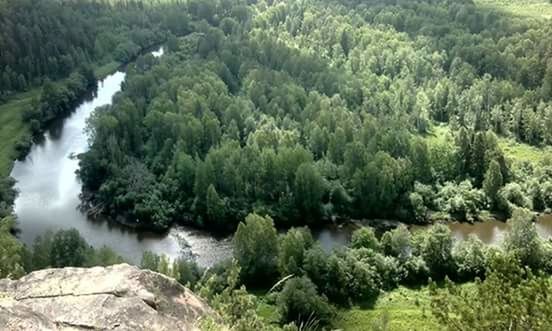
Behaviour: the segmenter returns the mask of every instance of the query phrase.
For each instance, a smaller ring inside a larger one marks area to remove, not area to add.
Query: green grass
[[[548,157],[549,159],[552,155],[552,148],[549,146],[541,148],[517,142],[513,139],[499,138],[499,145],[504,152],[506,156],[515,161],[525,161],[535,163],[541,163]]]
[[[474,2],[483,7],[488,7],[519,16],[528,17],[539,19],[552,19],[552,4],[547,0],[477,0]]]
[[[380,320],[386,314],[389,322],[388,326],[388,330],[395,331],[424,330],[422,331],[442,330],[442,328],[431,314],[429,290],[426,286],[419,289],[414,289],[401,286],[393,291],[382,293],[370,308],[356,306],[349,309],[339,309],[339,310],[330,328],[345,331],[359,331],[370,330],[376,321]],[[280,318],[280,314],[275,306],[268,301],[270,301],[266,295],[256,293],[259,303],[257,307],[257,314],[270,323],[277,324]]]
[[[552,155],[552,147],[549,146],[545,147],[537,147],[515,141],[514,139],[502,137],[498,136],[498,143],[507,158],[515,162],[521,162],[542,163],[546,158],[550,158]],[[443,143],[447,142],[454,143],[454,137],[449,126],[445,125],[434,125],[431,130],[430,133],[425,136],[426,141],[430,144],[435,143]]]
[[[13,165],[13,161],[16,157],[15,146],[22,136],[28,134],[28,129],[21,116],[24,110],[31,106],[33,98],[39,98],[40,94],[40,88],[36,88],[26,92],[20,93],[10,98],[6,103],[0,104],[0,177],[8,176]]]
[[[440,330],[444,329],[437,322],[431,313],[429,291],[427,288],[417,289],[410,289],[402,286],[397,289],[383,294],[378,298],[373,308],[366,308],[354,307],[351,309],[341,310],[335,320],[333,328],[340,329],[346,331],[353,331],[370,330],[376,321],[381,320],[384,315],[387,315],[388,321],[388,330],[404,331],[407,330],[421,330],[425,331]]]

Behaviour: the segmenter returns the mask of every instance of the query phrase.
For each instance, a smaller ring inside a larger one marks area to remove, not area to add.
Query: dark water
[[[97,107],[111,103],[112,98],[120,89],[126,75],[123,71],[118,71],[99,82],[97,92],[91,99],[84,101],[66,118],[54,124],[45,134],[43,141],[33,146],[31,152],[24,161],[16,162],[11,174],[17,181],[16,187],[20,194],[15,202],[15,211],[18,219],[19,235],[21,240],[29,246],[35,238],[49,230],[76,228],[89,243],[96,247],[109,246],[130,262],[138,263],[144,251],[148,250],[174,258],[182,255],[187,256],[195,255],[200,264],[209,265],[220,259],[227,257],[231,253],[229,240],[217,240],[203,232],[177,226],[164,235],[136,231],[102,221],[91,220],[78,209],[81,186],[75,174],[78,167],[78,160],[73,157],[88,148],[87,137],[84,131],[87,119]],[[151,53],[157,57],[163,55],[163,49]]]

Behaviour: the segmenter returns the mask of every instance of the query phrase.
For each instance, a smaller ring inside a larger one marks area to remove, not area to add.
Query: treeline
[[[34,140],[40,136],[52,121],[66,115],[76,107],[82,100],[85,95],[92,93],[95,88],[97,83],[92,67],[84,65],[65,79],[57,82],[53,82],[46,78],[43,84],[40,99],[33,100],[32,105],[22,113],[23,121],[29,126],[30,134],[22,137],[15,147],[18,159],[24,159],[30,150]]]
[[[154,5],[149,1],[73,1],[61,3],[53,0],[40,1],[36,0],[9,0],[3,2],[0,11],[0,56],[0,98],[42,84],[45,79],[56,80],[67,77],[84,64],[100,65],[115,61],[125,64],[146,48],[166,40],[168,31],[175,33],[185,32],[187,22],[185,17],[181,20],[182,6],[176,0]]]
[[[89,245],[76,229],[66,230],[60,230],[56,232],[47,232],[37,237],[31,248],[24,245],[11,233],[16,227],[15,218],[11,217],[0,218],[0,262],[0,278],[18,278],[31,271],[49,268],[105,266],[124,262],[122,258],[111,249],[105,246],[97,249]]]
[[[404,225],[384,233],[379,239],[371,228],[365,227],[354,232],[350,245],[330,252],[325,252],[313,238],[308,228],[293,228],[280,235],[269,217],[250,214],[239,226],[234,236],[234,262],[227,261],[208,270],[201,270],[194,263],[177,260],[172,263],[165,258],[147,252],[142,261],[142,266],[175,277],[208,300],[218,309],[229,324],[264,330],[278,329],[254,313],[260,301],[246,292],[242,285],[255,289],[256,293],[264,293],[264,303],[275,306],[281,328],[294,330],[288,323],[321,327],[331,324],[338,308],[345,308],[355,305],[368,305],[374,302],[382,291],[391,291],[400,285],[423,286],[431,284],[434,316],[444,324],[456,319],[454,314],[476,315],[487,321],[511,320],[508,316],[500,316],[482,299],[472,299],[478,306],[479,312],[466,309],[471,301],[458,293],[480,293],[488,298],[501,292],[500,300],[505,306],[499,306],[507,310],[534,302],[538,298],[549,301],[545,295],[534,296],[536,292],[523,293],[523,289],[542,290],[551,286],[547,279],[552,271],[552,245],[538,237],[532,214],[528,210],[517,209],[509,222],[511,230],[500,247],[486,245],[473,235],[464,241],[456,241],[446,225],[436,224],[427,231],[410,232]],[[524,323],[532,323],[545,317],[547,308],[537,305],[534,310],[514,312],[514,316],[524,316]],[[450,284],[440,290],[434,282],[470,282],[475,280],[477,285],[465,291]],[[472,325],[471,321],[457,322]],[[500,284],[510,284],[507,289]],[[515,299],[523,301],[509,302]]]
[[[190,2],[190,35],[171,40],[170,52],[154,67],[135,66],[130,72],[124,90],[113,105],[97,113],[90,123],[92,142],[90,151],[81,156],[81,177],[88,196],[110,216],[121,215],[138,226],[165,230],[173,221],[184,221],[215,230],[232,230],[250,211],[271,215],[279,227],[344,218],[397,218],[410,222],[426,222],[435,217],[475,221],[484,209],[509,213],[512,205],[543,210],[551,207],[546,195],[552,182],[548,171],[550,164],[521,167],[508,161],[499,145],[497,135],[507,133],[493,128],[487,120],[494,109],[524,95],[533,95],[541,110],[550,108],[545,97],[510,76],[491,76],[491,69],[482,72],[458,54],[450,54],[433,38],[398,32],[397,28],[370,20],[370,8],[330,2],[309,1],[302,3],[280,1],[267,5],[212,1],[203,3],[210,10],[200,10]],[[424,2],[407,2],[419,10],[406,9],[407,3],[401,2],[388,10],[399,10],[424,25],[430,9]],[[513,30],[507,26],[495,42],[515,40],[516,33],[531,34],[546,28],[529,23]],[[442,141],[429,139],[434,121],[446,121],[453,134]],[[462,39],[471,30],[460,20],[446,37]],[[454,4],[438,1],[431,4],[439,14],[460,9]],[[498,15],[491,30],[506,24],[521,24],[518,20]],[[518,191],[536,197],[540,204],[524,204],[517,198]],[[516,116],[505,115],[518,132],[527,132],[524,120],[515,123]],[[545,119],[534,122],[541,135],[547,132]],[[537,47],[533,55],[542,60],[543,50]],[[528,177],[535,186],[525,188]],[[383,11],[388,5],[377,7]]]

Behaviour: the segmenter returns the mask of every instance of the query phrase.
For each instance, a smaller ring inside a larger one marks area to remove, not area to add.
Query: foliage
[[[301,276],[303,272],[302,267],[305,260],[305,253],[315,244],[309,229],[307,228],[293,228],[285,232],[287,233],[279,238],[278,255],[278,268],[281,275],[290,275]]]
[[[219,313],[223,320],[223,324],[229,326],[233,330],[257,330],[266,331],[277,330],[281,328],[271,325],[255,313],[255,307],[258,305],[256,297],[248,293],[244,286],[238,287],[239,280],[240,268],[235,259],[226,271],[223,289],[219,291],[216,286],[218,274],[205,274],[197,287],[197,293],[208,300],[209,304]],[[221,329],[220,321],[208,320],[203,322],[202,329],[209,330],[217,330]],[[284,331],[292,331],[297,330],[293,325],[283,326]]]
[[[486,200],[484,193],[480,190],[473,187],[470,181],[465,180],[457,184],[452,182],[448,182],[443,185],[438,185],[438,190],[434,203],[437,207],[437,209],[447,213],[462,221],[466,221],[473,222],[485,207]]]
[[[497,195],[499,191],[503,184],[503,178],[501,172],[499,163],[493,160],[490,164],[485,175],[483,183],[483,190],[492,203],[496,204],[498,197]]]
[[[79,267],[84,265],[88,246],[86,242],[80,235],[76,229],[72,229],[67,231],[63,230],[55,233],[52,239],[49,253],[50,265],[54,267],[61,267],[68,266]]]
[[[42,235],[35,238],[33,245],[28,251],[28,260],[25,267],[27,272],[52,267],[62,267],[71,266],[75,267],[106,266],[125,262],[119,255],[110,248],[105,246],[98,248],[91,247],[79,233],[75,228],[69,230],[60,230],[56,232],[47,232]]]
[[[383,252],[387,255],[393,256],[397,258],[402,261],[407,260],[412,254],[411,237],[411,233],[405,225],[401,224],[395,229],[386,232],[382,235],[381,239],[381,243],[383,250]]]
[[[453,264],[452,251],[453,241],[450,230],[446,225],[440,224],[435,224],[425,235],[425,237],[422,243],[420,253],[430,270],[432,275],[437,278],[442,278],[446,275],[451,273],[455,269]]]
[[[16,196],[16,192],[13,188],[15,181],[10,177],[4,178],[0,177],[0,219],[9,216],[12,212],[12,205],[14,201]]]
[[[124,216],[132,222],[141,219],[140,226],[162,230],[185,215],[187,220],[211,230],[233,230],[246,215],[253,212],[269,215],[279,227],[319,223],[331,218],[397,218],[409,222],[425,223],[436,213],[460,220],[474,221],[482,210],[501,209],[499,187],[512,181],[522,183],[513,174],[496,135],[536,145],[546,145],[550,111],[545,91],[548,87],[545,41],[550,39],[547,27],[488,9],[480,9],[472,1],[439,2],[429,6],[423,1],[370,2],[309,0],[300,4],[284,1],[266,3],[212,2],[204,12],[189,3],[184,6],[189,18],[185,37],[171,39],[171,52],[146,70],[138,66],[130,70],[123,94],[90,122],[91,148],[81,159],[81,177],[93,200],[104,205],[107,214]],[[135,188],[119,170],[134,161],[143,166],[150,180]],[[433,122],[444,122],[454,132],[447,141],[419,138],[434,133]],[[423,194],[415,183],[428,187],[434,197]],[[142,191],[155,192],[155,200],[142,195]],[[248,15],[235,15],[246,7]]]
[[[448,281],[445,290],[438,290],[434,284],[431,288],[432,304],[432,312],[441,324],[452,330],[487,330],[491,329],[504,330],[546,330],[550,328],[551,304],[551,299],[548,294],[551,288],[550,279],[533,273],[530,269],[525,268],[511,255],[500,255],[493,259],[490,269],[485,280],[477,282],[475,289],[471,290],[466,290]]]
[[[488,266],[487,260],[488,256],[488,249],[482,241],[474,235],[470,235],[467,240],[457,243],[453,250],[453,257],[457,267],[458,279],[473,279],[478,277],[482,279]]]
[[[151,6],[148,1],[118,2],[74,2],[63,4],[50,0],[38,2],[25,0],[23,1],[5,1],[0,10],[0,20],[4,23],[0,38],[0,48],[6,50],[0,61],[0,96],[26,90],[30,87],[41,83],[44,78],[55,80],[67,77],[84,64],[98,63],[103,64],[115,60],[125,64],[142,50],[165,39],[162,32],[167,30],[183,34],[182,27],[187,24],[186,15],[173,14],[181,7],[175,2],[168,2]],[[173,18],[173,22],[167,24],[169,18]],[[181,21],[174,20],[177,16]],[[159,24],[160,20],[167,23]]]
[[[512,218],[508,221],[511,228],[505,239],[504,244],[505,250],[515,256],[520,262],[522,266],[527,266],[535,270],[539,268],[542,261],[543,247],[539,236],[533,223],[533,216],[529,211],[519,208],[513,211]]]
[[[369,227],[363,227],[353,232],[351,240],[351,247],[356,249],[363,248],[370,249],[376,251],[380,250],[380,243],[376,237],[373,229]]]
[[[10,233],[15,223],[14,219],[10,217],[0,219],[0,278],[18,278],[24,274],[23,245]]]
[[[204,274],[204,270],[198,266],[195,261],[182,258],[178,258],[171,261],[167,255],[158,255],[150,251],[147,251],[143,253],[140,265],[141,269],[147,269],[161,273],[174,278],[183,285],[192,288],[194,288]]]
[[[271,217],[263,217],[256,214],[251,214],[246,217],[245,222],[240,223],[234,235],[233,244],[234,242],[234,256],[241,268],[241,277],[244,282],[256,284],[269,284],[274,277],[278,262],[278,241],[277,234]]]
[[[334,311],[328,303],[326,298],[318,294],[316,287],[308,277],[294,277],[286,282],[283,289],[279,294],[277,299],[278,305],[282,313],[283,322],[296,322],[296,324],[300,324],[314,320],[326,325],[330,321]],[[311,324],[317,322],[310,322]]]

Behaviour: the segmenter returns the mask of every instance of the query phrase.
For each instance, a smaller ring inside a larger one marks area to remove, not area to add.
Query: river
[[[97,91],[92,97],[84,101],[69,115],[53,124],[45,133],[42,141],[34,145],[25,160],[15,162],[11,175],[17,181],[16,188],[19,192],[14,208],[18,219],[19,237],[26,245],[31,245],[36,237],[50,231],[74,228],[94,247],[108,246],[130,263],[139,263],[143,252],[148,251],[167,255],[171,258],[184,257],[194,257],[200,265],[207,267],[232,255],[231,239],[227,238],[218,239],[203,231],[177,225],[165,234],[156,234],[135,230],[105,221],[91,219],[79,209],[81,185],[75,173],[78,168],[78,161],[74,156],[86,151],[88,147],[88,138],[85,132],[86,121],[94,110],[100,106],[110,104],[114,95],[121,90],[121,84],[125,79],[126,73],[120,69],[99,82]],[[508,225],[497,220],[483,223],[469,224],[453,223],[449,224],[454,237],[462,241],[472,232],[486,243],[493,244],[501,242],[507,230]],[[342,226],[329,226],[313,231],[314,236],[326,251],[347,244],[355,227],[349,224]],[[542,237],[548,238],[552,236],[552,216],[540,217],[537,228]],[[151,53],[156,57],[163,56],[163,48]]]
[[[473,223],[474,224],[457,222],[449,223],[448,225],[454,238],[459,241],[467,239],[470,234],[476,235],[483,243],[499,246],[502,243],[509,229],[509,224],[498,220],[489,220],[489,221]],[[537,232],[543,239],[548,239],[552,238],[552,215],[548,214],[539,215],[535,224]],[[413,231],[427,228],[427,226],[413,226]]]
[[[217,240],[204,232],[184,227],[174,227],[165,235],[137,231],[104,221],[89,219],[86,214],[79,210],[81,185],[75,173],[78,168],[78,161],[74,156],[86,151],[89,146],[85,132],[86,120],[97,107],[110,104],[114,95],[121,90],[121,85],[126,75],[124,71],[120,70],[99,81],[97,90],[92,97],[85,100],[68,116],[55,122],[45,133],[42,141],[34,145],[25,160],[15,162],[11,175],[17,181],[16,188],[19,193],[14,206],[18,221],[19,237],[25,244],[31,245],[36,237],[48,231],[75,228],[94,247],[108,246],[131,263],[139,263],[143,252],[150,251],[160,254],[165,254],[172,258],[183,256],[195,256],[199,264],[207,266],[231,255],[230,239]],[[163,48],[151,53],[156,57],[163,56]]]

